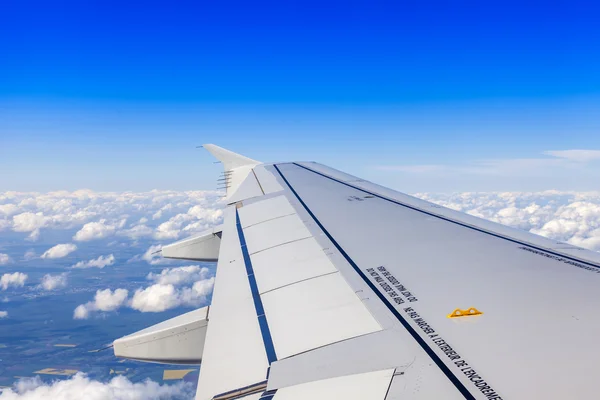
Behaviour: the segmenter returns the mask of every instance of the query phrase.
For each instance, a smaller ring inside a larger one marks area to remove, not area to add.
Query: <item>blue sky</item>
[[[600,31],[594,18],[599,6],[581,2],[378,2],[152,2],[68,1],[44,2],[8,0],[0,8],[0,190],[47,190],[89,188],[97,190],[213,189],[219,168],[196,145],[212,142],[264,161],[308,159],[319,161],[403,191],[524,190],[597,190],[600,154],[591,152],[586,157],[543,154],[548,151],[600,149]]]

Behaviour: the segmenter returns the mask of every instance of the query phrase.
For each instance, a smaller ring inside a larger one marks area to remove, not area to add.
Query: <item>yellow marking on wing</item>
[[[482,315],[483,313],[472,306],[470,309],[464,310],[458,308],[453,311],[452,313],[447,315],[448,318],[454,318],[470,316]]]

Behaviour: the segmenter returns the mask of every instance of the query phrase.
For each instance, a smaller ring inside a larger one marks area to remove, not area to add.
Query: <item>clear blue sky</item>
[[[98,190],[213,189],[219,167],[195,145],[212,142],[264,161],[303,159],[316,160],[404,191],[600,189],[599,156],[580,161],[543,155],[544,150],[600,149],[600,6],[587,2],[390,1],[298,2],[145,2],[4,0],[0,5],[0,190],[47,190],[89,188]]]

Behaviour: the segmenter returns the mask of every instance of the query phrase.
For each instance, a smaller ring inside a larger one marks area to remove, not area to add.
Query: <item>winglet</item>
[[[248,175],[254,166],[261,164],[261,162],[257,161],[212,144],[206,144],[202,146],[223,164],[226,189],[226,194],[228,198],[236,191],[244,180]]]
[[[223,163],[225,171],[228,171],[239,167],[246,166],[252,166],[257,165],[262,163],[257,161],[223,148],[212,144],[204,144],[202,147],[208,151],[216,158]]]

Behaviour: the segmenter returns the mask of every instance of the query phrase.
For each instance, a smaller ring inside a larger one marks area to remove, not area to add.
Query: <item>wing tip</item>
[[[224,164],[225,170],[229,170],[235,168],[243,166],[254,165],[260,164],[261,162],[242,155],[214,144],[203,144],[201,147],[205,149],[210,153],[218,160]]]

